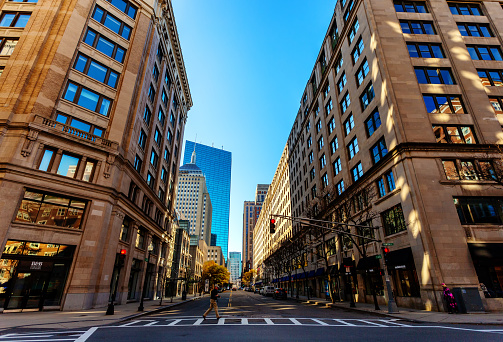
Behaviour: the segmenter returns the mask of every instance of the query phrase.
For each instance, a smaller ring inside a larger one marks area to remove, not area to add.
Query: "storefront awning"
[[[320,276],[324,274],[324,268],[318,268],[315,273],[315,276]]]
[[[407,248],[406,248],[389,252],[387,256],[387,266],[393,269],[398,268],[405,268],[409,265],[413,265],[414,261],[412,251],[410,247],[409,247]]]
[[[309,271],[309,272],[307,276],[307,278],[310,278],[315,276],[315,272],[316,271],[313,270]]]
[[[304,272],[302,273],[301,273],[298,279],[305,279],[306,277],[306,273]]]
[[[380,264],[378,259],[375,258],[375,256],[373,256],[369,257],[363,258],[358,261],[357,270],[377,269],[381,268],[380,267]]]

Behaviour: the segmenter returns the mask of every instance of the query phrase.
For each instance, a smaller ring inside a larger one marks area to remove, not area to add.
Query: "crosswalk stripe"
[[[248,318],[242,318],[241,320],[241,324],[246,325],[248,325]]]
[[[168,325],[168,326],[172,326],[175,325],[181,321],[183,320],[180,319],[176,319],[178,320],[175,320],[169,324]]]
[[[199,319],[198,318],[194,324],[195,325],[199,325],[205,320],[202,318]]]
[[[290,318],[290,322],[291,321],[296,325],[302,325],[302,323],[300,323],[297,319],[293,318]]]
[[[384,323],[389,324],[405,327],[411,327],[413,326],[405,324],[394,322],[396,321],[386,320],[378,320]]]
[[[271,319],[267,318],[264,318],[264,321],[269,325],[274,325],[274,323]]]
[[[321,325],[329,325],[329,324],[320,320],[316,319],[311,319],[314,321],[320,324]]]
[[[386,325],[381,324],[370,321],[364,320],[360,320],[358,321],[366,323],[368,324],[377,326],[382,327],[386,327]]]
[[[355,326],[355,324],[350,323],[340,319],[332,319],[335,321],[347,326]]]

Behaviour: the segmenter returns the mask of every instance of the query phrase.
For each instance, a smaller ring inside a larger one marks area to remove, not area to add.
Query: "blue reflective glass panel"
[[[82,55],[79,55],[75,64],[75,69],[81,72],[84,72],[84,70],[88,60],[89,59]]]
[[[113,56],[114,46],[114,44],[107,39],[106,39],[103,37],[99,37],[98,42],[96,46],[97,50],[111,57]]]
[[[65,91],[64,99],[68,100],[73,102],[78,86],[72,83],[69,83],[67,89],[66,93]]]
[[[84,42],[87,44],[92,46],[94,42],[96,37],[96,33],[94,31],[90,30],[88,30],[85,37],[84,38]]]
[[[121,22],[112,16],[108,14],[107,15],[103,24],[108,28],[115,32],[115,33],[119,34],[121,25]]]
[[[118,78],[118,74],[112,71],[111,70],[107,84],[112,87],[115,88],[117,85]]]
[[[99,100],[99,95],[84,88],[82,88],[80,96],[77,103],[79,105],[90,110],[95,111]]]
[[[91,77],[103,83],[105,82],[105,80],[107,72],[107,68],[100,64],[94,61],[91,61],[89,69],[87,74]]]
[[[14,27],[25,27],[30,17],[30,14],[23,14],[19,15],[18,19],[15,24]]]

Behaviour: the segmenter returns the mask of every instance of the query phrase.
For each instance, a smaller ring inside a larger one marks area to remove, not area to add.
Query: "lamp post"
[[[144,309],[143,301],[146,294],[146,284],[148,273],[148,268],[150,256],[153,249],[153,246],[151,242],[148,247],[148,256],[145,260],[147,263],[145,270],[145,275],[143,283],[143,287],[141,296],[140,300],[140,304],[138,308],[138,311],[143,311]]]

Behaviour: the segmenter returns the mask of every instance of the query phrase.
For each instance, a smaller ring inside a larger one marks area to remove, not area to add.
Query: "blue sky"
[[[194,105],[189,112],[184,140],[194,141],[197,133],[197,142],[232,152],[232,168],[229,251],[241,251],[243,202],[254,199],[256,184],[271,182],[292,125],[299,108],[303,91],[308,81],[333,13],[336,1],[312,0],[172,0],[179,35]]]

